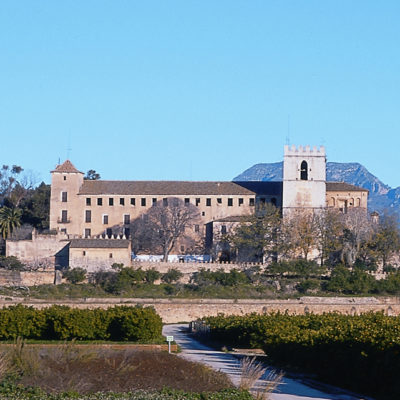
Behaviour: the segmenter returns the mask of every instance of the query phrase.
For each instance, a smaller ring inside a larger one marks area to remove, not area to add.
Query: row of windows
[[[163,198],[162,201],[163,206],[168,206],[172,199],[179,203],[177,199]],[[62,202],[67,202],[68,197],[67,192],[61,192],[61,198]],[[140,198],[140,204],[143,208],[147,206],[147,198]],[[234,198],[227,198],[227,206],[230,207],[234,205]],[[127,198],[121,197],[119,199],[119,205],[125,206]],[[244,203],[244,198],[237,198],[237,204],[240,208]],[[108,205],[113,207],[115,203],[114,198],[110,197],[108,200]],[[198,207],[201,203],[201,198],[194,198],[194,204]],[[92,206],[92,198],[88,197],[86,199],[86,206]],[[223,198],[216,198],[216,205],[223,205]],[[102,207],[103,203],[103,198],[99,197],[97,200],[97,205]],[[136,198],[130,198],[130,206],[136,206]],[[206,198],[206,206],[212,206],[212,198]],[[152,198],[151,201],[152,206],[155,206],[159,200],[157,198]],[[249,198],[249,206],[254,206],[255,202],[254,198]],[[191,204],[190,198],[184,198],[184,204],[187,205]],[[266,198],[261,198],[258,200],[262,203],[266,203]],[[276,205],[276,198],[272,198],[271,203]]]
[[[163,198],[162,201],[163,206],[168,206],[174,199],[176,202],[179,206],[179,200],[174,198]],[[140,198],[140,204],[143,208],[147,206],[147,198]],[[125,206],[127,198],[120,197],[119,200],[119,205]],[[227,198],[227,206],[234,206],[234,198]],[[115,203],[114,198],[108,198],[108,206],[114,206]],[[92,206],[92,198],[86,197],[86,206]],[[198,207],[201,203],[201,198],[194,198],[194,204]],[[238,198],[237,206],[241,206],[245,203],[243,198]],[[157,205],[158,199],[153,197],[151,200],[151,205],[153,206]],[[102,207],[103,203],[103,198],[97,198],[97,205]],[[184,198],[184,204],[188,206],[191,204],[190,198]],[[212,202],[212,198],[206,198],[206,206],[211,206]],[[136,198],[130,198],[130,205],[136,206]],[[254,206],[254,199],[250,197],[249,202],[249,206]],[[217,204],[223,204],[222,198],[217,198],[216,201]]]

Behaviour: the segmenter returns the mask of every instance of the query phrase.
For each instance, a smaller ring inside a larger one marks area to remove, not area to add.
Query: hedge
[[[72,339],[83,340],[139,341],[144,342],[152,341],[161,337],[162,327],[162,320],[153,308],[121,306],[105,309],[78,309],[56,305],[42,309],[38,309],[21,305],[0,309],[0,340],[10,340],[20,337],[28,339],[47,340],[68,340]]]
[[[212,317],[204,318],[210,329],[211,339],[222,341],[225,345],[262,348],[272,362],[316,374],[320,379],[364,393],[376,396],[382,399],[400,399],[400,382],[397,375],[400,370],[400,318],[372,312],[356,316],[343,315],[335,313],[324,314],[292,315],[277,313],[266,315],[251,314],[246,316]]]

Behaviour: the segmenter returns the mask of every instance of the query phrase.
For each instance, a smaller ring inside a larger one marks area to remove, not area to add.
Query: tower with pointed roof
[[[81,203],[78,196],[79,191],[83,183],[83,172],[77,170],[73,164],[68,159],[62,164],[58,165],[51,173],[52,177],[51,190],[50,225],[50,229],[54,229],[62,231],[66,233],[71,233],[80,232],[82,223],[83,216],[80,216]]]

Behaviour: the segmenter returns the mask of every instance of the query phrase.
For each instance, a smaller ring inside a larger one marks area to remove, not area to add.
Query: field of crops
[[[224,316],[204,318],[209,327],[211,338],[227,345],[262,348],[274,363],[313,373],[320,379],[363,393],[372,395],[380,399],[400,399],[400,381],[398,376],[400,369],[400,318],[386,316],[381,313],[369,313],[357,316],[349,316],[332,313],[320,315],[313,314],[292,316],[278,313],[268,315]]]

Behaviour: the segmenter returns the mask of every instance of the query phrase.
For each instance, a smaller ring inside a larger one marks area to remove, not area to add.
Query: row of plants
[[[49,393],[39,388],[28,388],[13,384],[2,384],[0,387],[0,400],[18,399],[21,400],[109,400],[206,400],[253,400],[252,396],[247,390],[231,389],[225,389],[215,392],[203,392],[199,393],[168,389],[164,389],[159,391],[145,390],[141,390],[130,392],[121,393],[115,392],[101,392],[86,394],[82,394],[75,392]]]
[[[344,315],[333,313],[318,315],[311,314],[303,315],[291,315],[279,313],[273,313],[268,315],[225,316],[207,317],[205,321],[209,328],[210,338],[230,346],[262,348],[272,362],[315,374],[321,379],[360,392],[376,396],[382,399],[400,399],[400,384],[397,373],[400,369],[400,318],[386,316],[381,313],[368,313],[357,316]]]
[[[153,308],[118,306],[106,309],[79,309],[56,305],[41,309],[19,305],[0,309],[0,340],[10,340],[20,337],[39,340],[68,340],[72,339],[83,340],[139,341],[144,343],[160,339],[162,330],[162,320]]]

